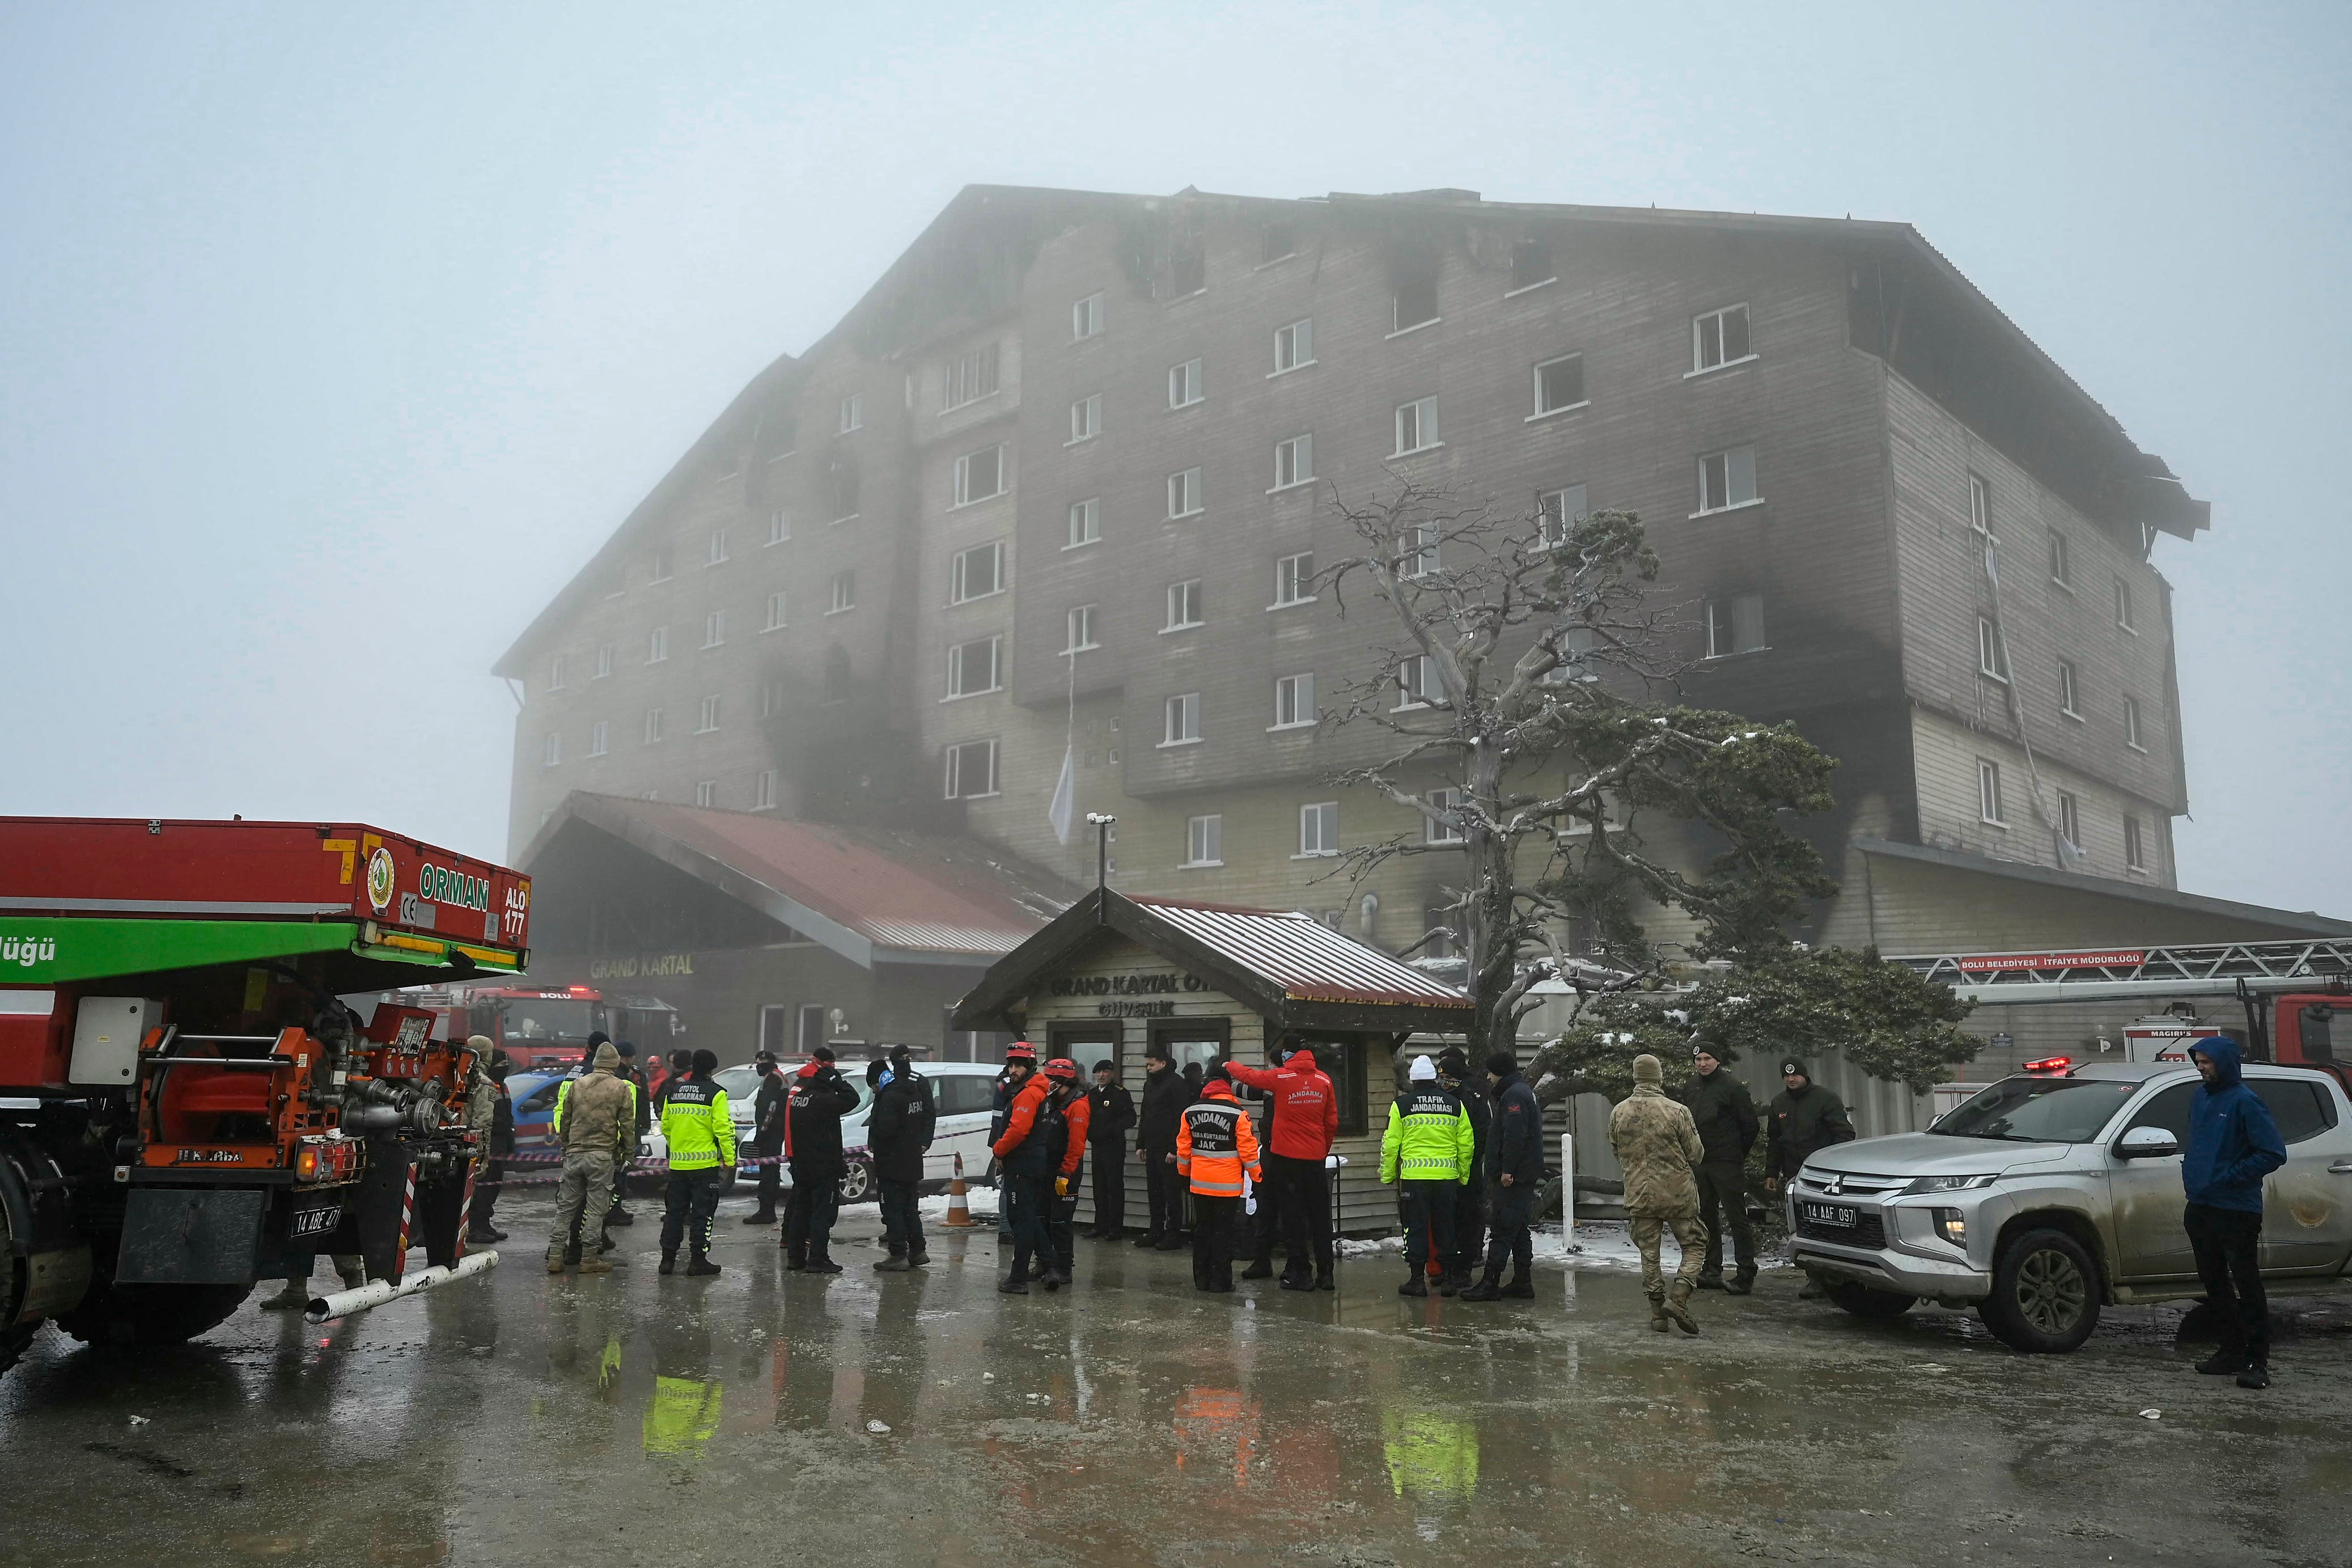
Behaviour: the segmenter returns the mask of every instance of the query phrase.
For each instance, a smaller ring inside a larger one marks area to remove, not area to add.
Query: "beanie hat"
[[[608,1043],[602,1043],[595,1047],[592,1064],[592,1070],[604,1070],[609,1072],[618,1067],[620,1059],[616,1050]]]
[[[1702,1055],[1719,1058],[1718,1054],[1708,1045],[1695,1041],[1690,1050],[1694,1060]]]
[[[1805,1064],[1801,1059],[1791,1057],[1781,1061],[1780,1065],[1780,1072],[1782,1077],[1794,1076],[1801,1076],[1810,1079],[1810,1074]]]
[[[636,1054],[636,1047],[634,1042],[624,1040],[617,1043],[617,1053],[624,1058],[634,1058]]]
[[[692,1070],[707,1074],[719,1068],[719,1059],[715,1052],[707,1048],[695,1050],[691,1059]]]
[[[1231,1078],[1224,1061],[1219,1060],[1206,1069],[1203,1079],[1203,1083],[1231,1083]]]
[[[1515,1053],[1507,1050],[1496,1050],[1489,1055],[1486,1061],[1486,1068],[1489,1073],[1500,1077],[1516,1071],[1517,1067]]]
[[[1643,1053],[1633,1058],[1633,1068],[1634,1080],[1637,1085],[1662,1085],[1663,1078],[1662,1064],[1654,1055]]]
[[[1437,1061],[1439,1071],[1446,1076],[1459,1078],[1465,1075],[1467,1070],[1467,1058],[1459,1047],[1448,1047],[1440,1053]]]
[[[828,1046],[819,1045],[814,1047],[811,1054],[814,1060],[824,1062],[833,1062],[837,1059],[835,1052]]]
[[[1437,1078],[1436,1067],[1427,1056],[1417,1056],[1412,1060],[1409,1068],[1408,1076],[1410,1082],[1433,1081]]]

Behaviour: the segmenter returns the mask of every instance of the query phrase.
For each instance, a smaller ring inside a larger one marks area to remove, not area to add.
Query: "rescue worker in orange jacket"
[[[1051,1256],[1044,1215],[1056,1156],[1048,1142],[1052,1128],[1038,1125],[1047,1098],[1048,1081],[1035,1073],[1036,1057],[1034,1047],[1023,1040],[1006,1048],[1005,1073],[1008,1099],[992,1125],[991,1147],[998,1166],[1000,1196],[1012,1229],[1013,1251],[1010,1270],[997,1287],[1002,1293],[1026,1294],[1033,1258],[1042,1263]]]
[[[1220,1293],[1232,1291],[1236,1225],[1242,1206],[1244,1174],[1253,1184],[1261,1181],[1260,1152],[1251,1116],[1234,1097],[1226,1067],[1220,1062],[1205,1074],[1201,1098],[1184,1110],[1178,1131],[1177,1170],[1194,1197],[1193,1276],[1196,1289]]]
[[[1075,1061],[1058,1057],[1046,1063],[1042,1071],[1049,1085],[1048,1100],[1063,1124],[1055,1138],[1063,1145],[1053,1164],[1053,1192],[1046,1210],[1050,1256],[1044,1282],[1049,1290],[1072,1282],[1075,1257],[1075,1212],[1079,1199],[1082,1172],[1091,1119],[1091,1104]]]

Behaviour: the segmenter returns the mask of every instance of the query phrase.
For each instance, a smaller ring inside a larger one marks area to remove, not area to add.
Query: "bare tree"
[[[1807,900],[1832,893],[1813,847],[1782,826],[1781,814],[1827,808],[1832,762],[1789,727],[1683,706],[1679,680],[1690,665],[1673,646],[1683,625],[1654,600],[1658,564],[1633,512],[1508,517],[1402,479],[1391,494],[1359,505],[1332,492],[1360,548],[1317,574],[1347,615],[1350,592],[1395,624],[1378,670],[1344,687],[1327,723],[1376,727],[1391,739],[1378,761],[1335,775],[1417,812],[1423,827],[1347,851],[1344,867],[1358,880],[1396,858],[1442,854],[1460,871],[1445,889],[1476,1005],[1474,1045],[1512,1047],[1539,981],[1557,976],[1587,999],[1654,986],[1669,960],[1785,950],[1785,927]],[[1694,934],[1679,945],[1652,940],[1643,916],[1659,908],[1680,911]],[[1596,1086],[1574,1072],[1543,1086],[1546,1099]],[[1717,849],[1703,868],[1687,865],[1695,842]],[[1569,952],[1570,931],[1583,934],[1582,952]]]

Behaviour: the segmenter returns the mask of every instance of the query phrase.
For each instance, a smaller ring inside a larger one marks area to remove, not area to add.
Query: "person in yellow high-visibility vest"
[[[669,1085],[661,1114],[669,1165],[661,1241],[660,1274],[673,1275],[681,1239],[689,1243],[690,1259],[686,1271],[690,1276],[717,1275],[721,1268],[709,1259],[713,1221],[719,1196],[731,1184],[737,1152],[729,1097],[711,1077],[719,1064],[714,1052],[696,1050],[688,1076]]]

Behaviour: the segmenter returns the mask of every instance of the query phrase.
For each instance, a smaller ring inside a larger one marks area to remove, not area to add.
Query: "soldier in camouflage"
[[[1688,1108],[1664,1094],[1662,1065],[1654,1056],[1644,1054],[1635,1058],[1633,1095],[1614,1108],[1610,1120],[1610,1142],[1623,1172],[1625,1202],[1634,1239],[1640,1250],[1644,1290],[1652,1303],[1652,1329],[1664,1333],[1670,1322],[1694,1336],[1700,1331],[1688,1308],[1708,1237],[1699,1219],[1699,1197],[1694,1170],[1703,1158],[1703,1147]],[[1662,1277],[1661,1243],[1664,1229],[1671,1229],[1682,1251],[1676,1277],[1670,1294]]]

